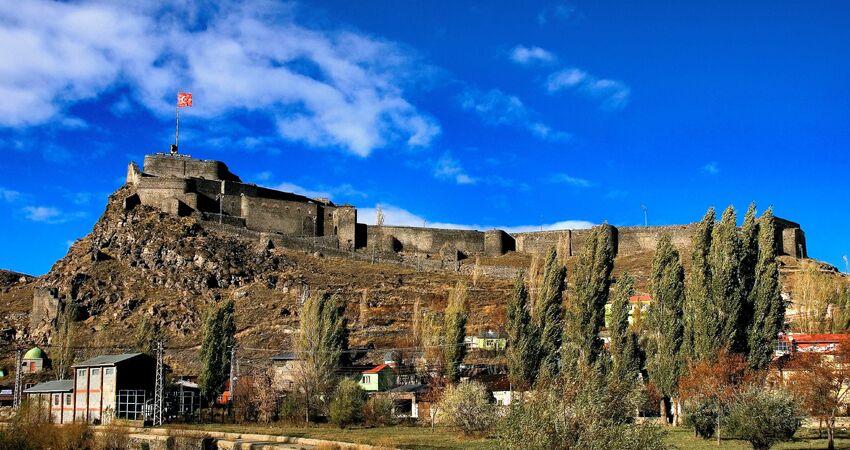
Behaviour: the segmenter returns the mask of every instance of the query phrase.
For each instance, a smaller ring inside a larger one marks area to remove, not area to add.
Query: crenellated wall
[[[136,193],[124,202],[129,209],[139,203],[154,206],[166,212],[181,215],[197,214],[203,220],[242,226],[251,231],[288,236],[292,238],[323,238],[323,242],[335,242],[339,249],[349,251],[365,248],[371,251],[417,253],[451,259],[482,255],[497,256],[512,251],[535,254],[541,254],[554,247],[574,257],[579,254],[591,230],[586,229],[525,232],[511,234],[497,229],[485,231],[395,226],[376,227],[357,223],[357,209],[349,205],[336,205],[326,199],[315,199],[244,183],[221,162],[160,154],[145,156],[143,172],[133,162],[128,166],[127,183],[136,186]],[[694,224],[648,227],[610,227],[619,255],[627,255],[654,251],[660,235],[670,235],[674,245],[683,251],[689,246]],[[805,234],[798,223],[776,218],[777,253],[806,258]]]

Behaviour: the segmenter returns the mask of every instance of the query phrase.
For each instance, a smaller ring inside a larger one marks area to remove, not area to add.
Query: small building
[[[513,392],[507,374],[481,374],[470,378],[470,381],[478,382],[483,384],[488,392],[492,395],[494,401],[497,406],[510,406],[513,396]]]
[[[395,387],[395,372],[388,364],[381,364],[368,370],[362,372],[359,384],[364,391],[371,392],[385,391]]]
[[[390,399],[393,403],[392,413],[395,418],[406,419],[418,419],[420,416],[420,407],[423,402],[422,398],[428,389],[426,385],[422,383],[398,386],[383,392],[376,392],[373,396]]]
[[[60,424],[69,423],[73,422],[74,418],[73,403],[73,389],[74,385],[73,380],[54,380],[37,384],[23,391],[26,396],[27,400],[38,407],[49,411],[52,422]]]
[[[185,379],[181,379],[174,382],[174,388],[172,392],[172,397],[173,411],[176,416],[185,419],[191,418],[200,407],[201,403],[200,389],[197,383]]]
[[[144,409],[147,402],[152,401],[155,382],[156,361],[151,357],[142,353],[128,353],[130,354],[103,355],[85,361],[72,366],[74,377],[74,421],[93,423],[107,423],[112,420],[111,416],[131,420],[141,420],[145,418]]]
[[[776,351],[777,355],[800,353],[831,353],[837,350],[839,345],[843,342],[850,342],[850,334],[841,334],[837,333],[825,334],[815,334],[789,333],[780,335],[777,341]]]
[[[276,388],[288,392],[294,391],[297,383],[297,374],[300,363],[300,359],[292,352],[285,352],[272,357],[273,383]]]
[[[38,373],[47,368],[47,359],[45,354],[39,347],[33,347],[23,355],[21,369],[23,373]]]
[[[506,334],[490,330],[475,336],[467,337],[465,339],[470,349],[486,350],[493,351],[505,351],[507,344]]]
[[[652,301],[652,297],[647,294],[641,294],[637,295],[633,295],[629,297],[629,303],[630,307],[628,320],[629,324],[633,324],[638,317],[643,314],[646,313]],[[605,306],[605,324],[606,328],[610,327],[611,303],[607,303]]]

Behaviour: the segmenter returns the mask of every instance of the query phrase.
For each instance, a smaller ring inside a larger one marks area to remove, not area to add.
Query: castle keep
[[[309,239],[345,251],[368,250],[455,260],[478,255],[497,256],[512,251],[527,253],[541,253],[554,246],[567,249],[570,255],[577,255],[590,230],[562,230],[518,233],[510,234],[502,230],[455,230],[419,227],[374,226],[357,223],[357,209],[351,205],[338,205],[325,198],[312,198],[244,183],[220,161],[194,159],[183,155],[158,154],[145,157],[142,171],[134,162],[128,166],[127,183],[135,187],[136,192],[124,200],[126,209],[139,204],[152,206],[175,215],[194,215],[207,222],[263,234],[269,238]],[[620,256],[654,250],[661,233],[670,235],[678,248],[689,246],[693,224],[652,227],[609,227]],[[776,218],[777,253],[801,258],[806,256],[805,236],[798,223]]]

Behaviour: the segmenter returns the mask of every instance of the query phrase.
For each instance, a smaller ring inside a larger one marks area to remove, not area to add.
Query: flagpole
[[[175,141],[175,147],[178,147],[179,143],[179,104],[176,108],[176,120]]]

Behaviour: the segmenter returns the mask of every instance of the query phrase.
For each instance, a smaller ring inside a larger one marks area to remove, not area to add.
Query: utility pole
[[[16,353],[16,361],[15,380],[13,396],[13,405],[14,409],[18,409],[21,404],[22,382],[22,359],[23,354],[21,349],[19,348]]]
[[[231,411],[235,412],[233,407],[235,404],[236,382],[237,380],[235,368],[236,368],[236,343],[231,347],[230,358],[230,372],[229,377],[230,395],[229,402],[231,406]]]
[[[163,344],[161,340],[157,342],[155,385],[153,412],[153,426],[161,426],[163,423],[163,408],[164,404],[163,397],[164,392],[163,361]]]

